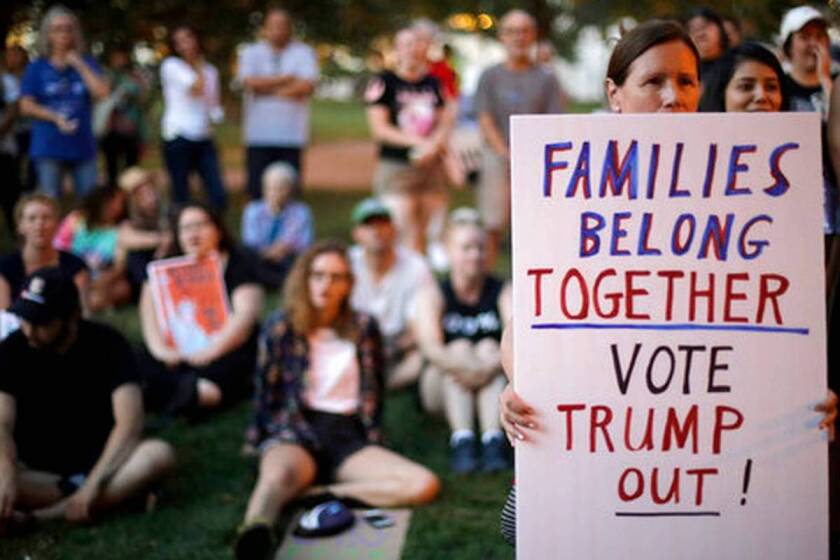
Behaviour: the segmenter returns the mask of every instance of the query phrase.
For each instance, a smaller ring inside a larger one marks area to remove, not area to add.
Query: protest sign
[[[213,336],[224,326],[229,314],[229,306],[221,264],[216,254],[202,259],[186,256],[154,261],[148,265],[147,270],[157,319],[168,344],[184,355],[189,355],[202,350],[209,345]]]
[[[515,389],[536,410],[543,428],[532,443],[516,446],[518,558],[654,559],[827,558],[827,475],[826,434],[817,430],[821,416],[812,408],[826,396],[821,158],[819,122],[818,114],[778,114],[527,116],[512,118],[512,166]]]

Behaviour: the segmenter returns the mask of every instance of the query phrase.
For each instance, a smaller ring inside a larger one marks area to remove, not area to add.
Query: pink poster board
[[[534,443],[516,446],[518,558],[657,559],[827,559],[827,435],[816,428],[821,417],[811,409],[826,395],[821,155],[817,114],[783,114],[525,116],[512,118],[513,259],[515,389],[538,412],[543,428]]]

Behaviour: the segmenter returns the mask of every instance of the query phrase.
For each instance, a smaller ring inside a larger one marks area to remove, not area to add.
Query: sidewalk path
[[[372,141],[362,140],[344,140],[313,145],[306,150],[303,164],[304,189],[332,191],[370,191],[373,173],[376,158],[376,145]],[[244,190],[245,178],[245,171],[243,167],[238,166],[224,170],[225,182],[229,190],[236,192]]]

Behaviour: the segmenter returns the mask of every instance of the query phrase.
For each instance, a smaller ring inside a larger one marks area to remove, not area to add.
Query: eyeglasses
[[[336,283],[348,281],[351,276],[347,273],[341,273],[313,270],[309,274],[309,278],[317,282],[328,280],[332,283]]]
[[[178,231],[181,232],[193,231],[195,230],[202,229],[212,224],[211,220],[202,220],[200,221],[190,222],[178,224]]]

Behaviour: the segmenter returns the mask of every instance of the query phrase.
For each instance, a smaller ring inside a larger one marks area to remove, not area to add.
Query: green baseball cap
[[[378,217],[392,219],[391,213],[387,207],[378,199],[374,197],[370,197],[363,200],[356,205],[352,212],[351,218],[354,225],[359,225],[371,218]]]

